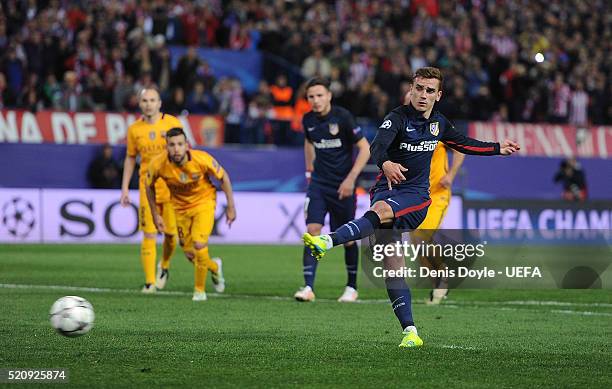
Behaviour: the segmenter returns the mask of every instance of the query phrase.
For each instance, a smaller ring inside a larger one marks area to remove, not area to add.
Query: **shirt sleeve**
[[[159,165],[155,160],[150,163],[148,168],[147,171],[145,179],[146,186],[150,186],[155,182],[158,177],[159,173]]]
[[[381,125],[380,125],[372,142],[370,148],[371,155],[373,160],[379,168],[382,168],[383,163],[389,160],[388,149],[397,135],[402,124],[401,118],[397,113],[391,112],[384,119]]]
[[[485,142],[472,138],[468,137],[460,132],[451,124],[447,122],[441,141],[453,149],[465,154],[476,155],[500,155],[500,144],[496,142]]]
[[[307,115],[304,115],[302,118],[302,126],[304,133],[305,138],[308,142],[312,143],[312,139],[310,137],[310,131],[308,131],[307,119]]]
[[[182,123],[178,117],[173,116],[173,120],[171,122],[171,128],[173,128],[177,127],[182,128],[184,127]]]
[[[344,123],[345,129],[347,133],[348,138],[353,144],[356,143],[364,137],[362,129],[358,126],[353,116],[350,112],[346,112]]]
[[[131,125],[129,128],[128,126],[127,143],[127,152],[126,150],[127,155],[131,157],[135,157],[138,153],[136,142],[134,135],[134,131]]]
[[[215,158],[208,154],[207,153],[201,161],[201,165],[204,172],[210,176],[212,176],[218,180],[222,180],[225,173],[221,165],[217,162]]]

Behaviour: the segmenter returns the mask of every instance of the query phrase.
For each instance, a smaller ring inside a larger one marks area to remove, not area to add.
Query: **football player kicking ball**
[[[156,228],[147,203],[145,178],[149,163],[160,154],[165,154],[166,145],[165,138],[166,133],[169,129],[181,126],[181,122],[174,116],[160,112],[161,102],[158,90],[153,87],[146,87],[139,93],[139,105],[142,113],[142,117],[129,126],[127,137],[127,153],[124,164],[120,202],[124,207],[130,203],[129,192],[129,183],[135,168],[137,155],[141,156],[139,183],[139,227],[143,234],[141,245],[141,260],[145,276],[145,283],[142,293],[153,293],[158,289],[163,289],[168,279],[170,260],[176,246],[176,224],[175,217],[170,200],[170,194],[165,184],[161,181],[157,182],[154,206],[162,216],[164,220],[164,229],[159,231],[164,234],[163,249],[163,258],[159,265],[158,274],[156,279]]]
[[[305,207],[307,230],[312,236],[320,235],[326,214],[329,213],[331,229],[335,229],[354,218],[356,208],[355,181],[369,159],[369,145],[350,112],[343,108],[331,104],[332,94],[329,88],[329,81],[319,78],[313,78],[307,83],[306,96],[312,110],[303,117],[303,126],[305,133],[304,151],[307,175],[311,173]],[[358,247],[354,242],[348,242],[344,245],[347,282],[344,292],[339,298],[338,302],[355,302],[358,297],[357,287]],[[303,272],[305,285],[293,295],[297,301],[307,302],[315,300],[314,285],[317,263],[309,248],[305,246],[303,254]],[[354,147],[360,150],[353,164]]]
[[[328,235],[315,236],[305,233],[303,237],[304,242],[318,259],[335,246],[374,235],[380,235],[380,229],[392,229],[397,232],[416,229],[425,219],[431,200],[429,194],[429,174],[432,155],[439,140],[463,154],[488,155],[509,155],[521,149],[518,144],[508,139],[501,143],[484,142],[469,138],[455,130],[445,117],[433,109],[434,105],[442,96],[442,74],[438,68],[427,67],[416,70],[409,103],[394,109],[385,117],[371,145],[371,155],[382,173],[371,191],[371,208],[360,218],[347,223]],[[399,347],[418,347],[424,344],[418,333],[412,316],[411,293],[403,277],[385,277],[387,292],[395,314],[399,321],[404,335]],[[400,270],[404,265],[404,258],[391,256],[383,259],[384,270]]]
[[[221,260],[217,258],[211,260],[208,247],[208,240],[213,228],[216,203],[216,188],[212,183],[210,177],[220,181],[227,200],[226,216],[228,227],[236,220],[236,212],[232,188],[229,176],[213,157],[203,151],[189,150],[185,134],[182,128],[172,128],[166,134],[167,152],[152,161],[147,172],[146,183],[146,192],[155,225],[160,232],[165,229],[163,217],[158,213],[155,204],[155,183],[159,178],[166,183],[171,193],[171,200],[175,210],[179,242],[186,255],[194,264],[195,281],[193,301],[207,301],[205,286],[207,271],[211,271],[213,286],[218,293],[222,293],[225,288]]]

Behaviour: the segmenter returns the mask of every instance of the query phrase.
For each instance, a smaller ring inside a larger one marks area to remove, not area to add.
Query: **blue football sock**
[[[356,289],[358,264],[359,252],[357,244],[353,244],[349,246],[345,246],[345,265],[346,267],[348,280],[347,281],[347,286],[351,287]]]
[[[314,290],[314,282],[316,270],[318,262],[313,256],[309,247],[304,247],[303,256],[303,272],[305,284],[306,286],[310,286]]]
[[[393,310],[403,329],[409,326],[413,326],[414,323],[412,315],[411,298],[410,290],[404,279],[399,277],[397,278],[386,278],[385,281],[389,298],[391,302]]]
[[[355,241],[372,235],[380,225],[380,219],[376,213],[372,211],[367,211],[362,217],[349,222],[341,226],[334,232],[330,234],[334,246],[340,245],[351,241]]]

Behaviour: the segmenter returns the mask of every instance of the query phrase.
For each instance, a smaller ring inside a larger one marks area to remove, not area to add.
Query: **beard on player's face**
[[[181,163],[184,159],[186,155],[187,149],[186,147],[182,147],[178,146],[180,147],[175,147],[169,148],[168,152],[171,160],[176,163]]]
[[[178,163],[182,162],[186,154],[186,151],[182,150],[184,151],[175,151],[171,153],[171,158],[173,162]]]

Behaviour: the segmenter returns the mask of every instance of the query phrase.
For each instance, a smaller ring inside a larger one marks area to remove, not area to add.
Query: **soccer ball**
[[[65,336],[72,337],[83,335],[90,331],[94,323],[94,313],[93,306],[84,298],[77,296],[64,296],[57,300],[52,306],[50,310],[50,321],[53,328],[59,333]]]

